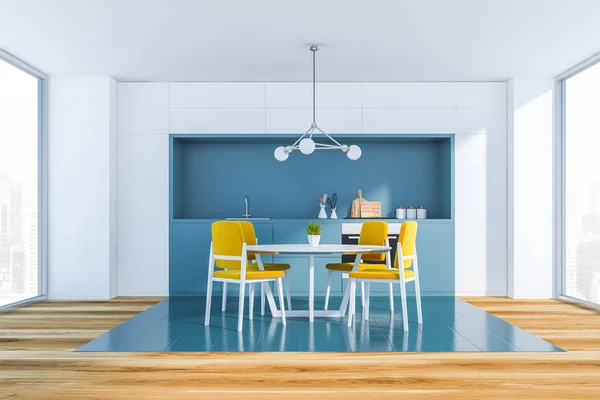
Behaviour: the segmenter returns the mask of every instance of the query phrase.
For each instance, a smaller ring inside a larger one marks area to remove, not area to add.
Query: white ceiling
[[[600,50],[600,0],[304,0],[300,1],[234,0],[0,0],[0,47],[50,75],[108,75],[120,80],[214,81],[294,81],[311,80],[309,42],[316,41],[323,44],[317,60],[318,79],[325,81],[467,81],[506,80],[512,77],[554,76]]]

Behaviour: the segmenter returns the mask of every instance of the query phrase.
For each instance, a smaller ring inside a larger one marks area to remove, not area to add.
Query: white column
[[[528,79],[515,78],[509,81],[508,92],[508,295],[513,298],[551,298],[553,294],[553,132],[554,78]]]
[[[49,206],[48,295],[54,299],[107,299],[116,296],[116,82],[109,77],[64,77],[49,77],[48,98],[48,142]]]

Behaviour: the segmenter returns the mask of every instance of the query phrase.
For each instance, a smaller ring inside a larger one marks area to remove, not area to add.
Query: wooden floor
[[[45,302],[0,315],[0,399],[160,399],[164,398],[227,399],[362,399],[366,398],[471,399],[495,398],[528,399],[600,399],[600,314],[558,301],[519,301],[502,298],[464,298],[469,302],[570,352],[564,353],[252,353],[77,353],[73,350],[157,302],[158,298],[120,298],[104,302]]]

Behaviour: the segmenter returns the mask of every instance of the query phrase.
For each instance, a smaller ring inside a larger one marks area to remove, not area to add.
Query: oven
[[[349,244],[358,245],[359,239],[359,234],[342,234],[342,244]],[[389,244],[391,248],[391,259],[392,265],[395,258],[395,256],[398,240],[398,235],[388,235]],[[354,262],[356,256],[352,255],[342,255],[342,262]],[[365,260],[364,263],[380,263],[378,262]]]

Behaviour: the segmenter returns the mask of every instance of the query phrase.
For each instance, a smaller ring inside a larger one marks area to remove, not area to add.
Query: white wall
[[[116,134],[113,108],[116,83],[109,77],[50,77],[48,84],[48,154],[49,206],[48,296],[53,299],[107,299],[115,296],[116,242],[113,234],[115,229],[111,199],[116,199],[114,184],[116,173],[113,158]]]
[[[311,83],[119,83],[117,103],[117,188],[117,244],[117,294],[122,295],[163,295],[168,293],[168,133],[283,133],[298,134],[306,130],[311,119]],[[317,117],[321,128],[332,133],[457,133],[455,147],[456,291],[463,295],[507,295],[506,223],[507,196],[507,85],[503,83],[359,83],[319,83],[317,94]]]
[[[168,215],[169,183],[168,147],[169,115],[168,109],[169,99],[169,83],[119,83],[117,93],[117,124],[118,138],[117,153],[118,179],[117,218],[118,264],[117,294],[122,295],[142,296],[147,295],[168,295]]]
[[[508,82],[508,127],[509,161],[508,190],[508,296],[515,298],[551,298],[553,294],[553,114],[554,79],[527,79],[515,78]]]

